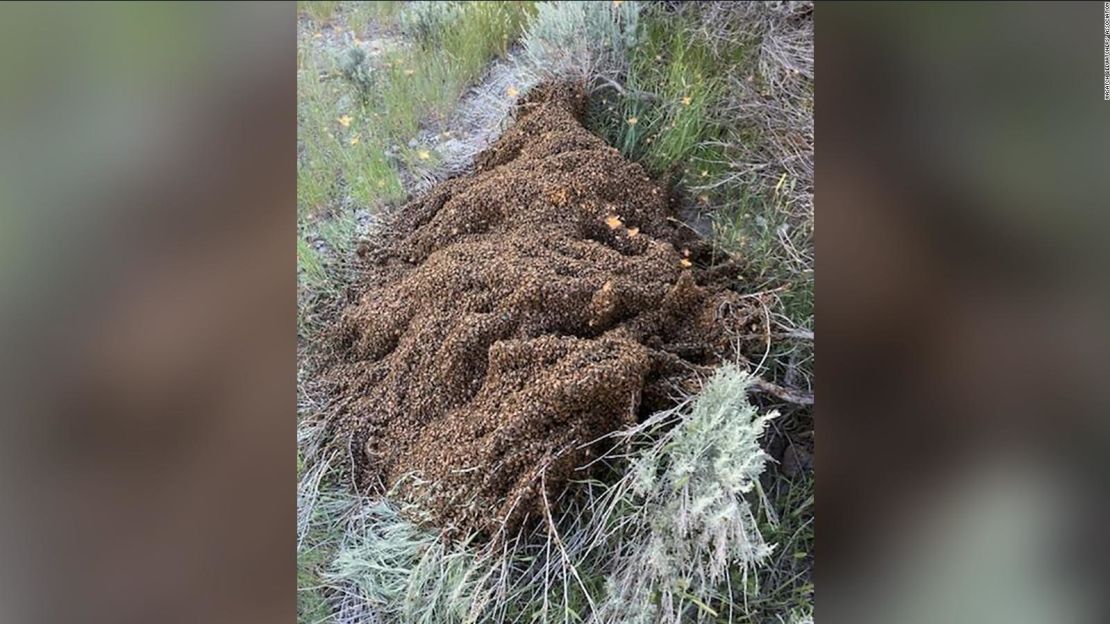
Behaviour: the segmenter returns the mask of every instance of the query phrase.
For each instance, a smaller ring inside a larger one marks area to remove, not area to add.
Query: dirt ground
[[[330,438],[351,457],[358,487],[392,489],[413,519],[463,534],[476,530],[491,535],[540,518],[570,480],[587,476],[576,470],[602,450],[589,443],[671,402],[678,392],[696,390],[700,372],[765,335],[757,303],[725,287],[737,267],[712,267],[712,249],[673,216],[666,190],[581,125],[586,98],[570,86],[537,87],[519,108],[515,125],[477,159],[474,173],[441,183],[403,208],[387,238],[360,250],[367,267],[358,299],[343,312],[332,337],[337,356],[325,375],[335,399],[328,411]]]

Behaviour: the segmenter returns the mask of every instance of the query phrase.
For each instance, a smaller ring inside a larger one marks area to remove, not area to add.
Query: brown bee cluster
[[[737,294],[710,282],[708,246],[670,218],[666,195],[641,169],[581,126],[585,97],[568,86],[537,87],[520,108],[516,124],[478,158],[474,174],[446,181],[401,210],[397,231],[370,261],[362,294],[343,314],[335,333],[340,360],[327,372],[336,398],[329,415],[331,436],[352,455],[361,487],[380,483],[406,502],[415,519],[461,533],[515,531],[522,523],[544,517],[545,510],[601,449],[589,443],[635,421],[644,412],[665,406],[678,389],[696,383],[696,371],[715,363],[735,348],[729,328],[749,326],[758,316],[746,312]]]

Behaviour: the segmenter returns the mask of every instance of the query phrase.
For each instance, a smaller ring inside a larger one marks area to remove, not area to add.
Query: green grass
[[[723,85],[719,77],[733,66],[713,54],[707,43],[695,34],[693,12],[676,16],[649,10],[640,22],[640,43],[633,48],[623,93],[608,89],[595,101],[590,119],[593,126],[627,157],[643,164],[652,174],[659,176],[674,172],[689,164],[697,149],[705,150],[704,144],[720,136],[722,128],[710,115],[710,108],[720,96]]]
[[[357,37],[364,34],[369,24],[375,20],[383,24],[393,24],[402,8],[402,2],[393,0],[372,0],[370,1],[354,2],[346,17],[346,24]]]
[[[344,499],[315,501],[303,536],[298,535],[297,568],[297,594],[298,622],[304,624],[317,624],[331,620],[333,610],[327,595],[328,584],[325,577],[343,535],[340,519]],[[306,462],[298,449],[297,460],[298,485],[306,476]]]
[[[718,246],[723,251],[746,258],[756,286],[773,287],[784,284],[792,286],[780,296],[788,302],[787,313],[793,320],[811,318],[813,314],[812,284],[813,280],[812,258],[808,256],[813,234],[813,221],[798,221],[789,203],[793,192],[788,186],[788,178],[784,174],[781,186],[766,194],[759,194],[744,186],[726,186],[712,195],[719,206],[713,213],[714,236]]]
[[[785,621],[796,621],[812,614],[814,593],[813,565],[815,538],[814,522],[815,480],[813,473],[803,473],[791,478],[778,473],[770,475],[769,497],[777,516],[773,522],[764,515],[759,527],[766,540],[777,545],[769,561],[751,576],[747,587],[749,607],[753,621],[776,621],[780,617]]]
[[[324,288],[327,280],[327,276],[318,253],[310,244],[302,239],[298,239],[297,244],[297,251],[299,275],[309,288],[318,289]]]
[[[329,21],[333,18],[340,3],[336,1],[317,0],[313,1],[305,1],[299,0],[297,3],[298,12],[302,13],[307,16],[318,25]]]

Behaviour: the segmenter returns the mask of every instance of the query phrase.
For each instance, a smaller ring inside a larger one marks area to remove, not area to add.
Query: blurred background
[[[295,4],[59,4],[4,4],[0,30],[0,327],[4,391],[0,621],[292,621],[295,617],[295,403],[296,359]],[[819,368],[825,371],[817,384],[817,613],[819,621],[1098,622],[1105,606],[1107,431],[1106,355],[1107,105],[1100,97],[1100,4],[941,4],[820,4],[816,9],[816,78]]]
[[[294,554],[295,284],[295,33],[293,4],[62,3],[3,5],[0,20],[0,329],[3,341],[3,536],[0,540],[0,621],[220,622],[291,621],[295,608]]]
[[[1100,94],[1102,7],[1097,4],[831,4],[817,7],[816,199],[818,276],[818,406],[817,620],[822,621],[1066,622],[1099,621],[1096,600],[1105,597],[1104,554],[1107,395],[1100,387],[1106,372],[1106,150],[1110,113]]]

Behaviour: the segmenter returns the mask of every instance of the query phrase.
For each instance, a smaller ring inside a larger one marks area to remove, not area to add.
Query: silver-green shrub
[[[408,37],[425,45],[438,41],[463,9],[462,3],[454,1],[418,1],[407,3],[399,15],[399,22],[402,32]]]
[[[729,364],[718,370],[697,396],[671,411],[655,415],[632,432],[647,444],[612,490],[619,507],[631,510],[623,521],[632,527],[613,551],[617,553],[608,577],[609,596],[601,612],[615,617],[639,605],[654,604],[652,612],[641,614],[645,620],[679,622],[692,604],[699,615],[713,615],[709,602],[721,586],[730,587],[728,572],[737,569],[744,575],[773,551],[758,531],[753,505],[763,504],[759,480],[769,457],[758,444],[768,422],[778,414],[760,415],[746,399],[749,376]]]
[[[590,79],[600,75],[616,74],[627,65],[627,51],[637,42],[640,2],[581,2],[558,0],[538,3],[536,12],[522,41],[526,57],[537,72],[548,77]]]

